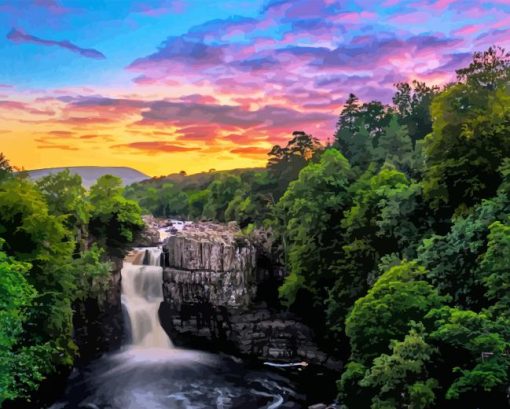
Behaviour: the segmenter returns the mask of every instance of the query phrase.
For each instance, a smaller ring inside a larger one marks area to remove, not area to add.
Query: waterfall
[[[157,266],[161,267],[161,258],[162,252],[161,248],[150,248],[146,249],[146,254],[148,254],[148,265],[153,266]]]
[[[304,407],[294,403],[299,395],[293,390],[293,386],[279,374],[274,377],[259,370],[251,371],[241,362],[236,359],[203,352],[172,347],[170,340],[160,325],[158,311],[163,298],[163,261],[161,248],[136,248],[125,257],[122,272],[122,301],[132,341],[129,346],[115,353],[105,354],[85,367],[76,367],[69,379],[63,396],[48,409],[102,408],[119,409],[232,408],[253,408]]]
[[[131,339],[134,346],[149,348],[168,348],[172,347],[171,341],[161,326],[159,320],[158,312],[160,304],[163,299],[162,284],[162,276],[163,270],[161,262],[162,249],[154,247],[154,248],[141,249],[135,250],[133,254],[125,260],[122,270],[122,301],[130,321]]]

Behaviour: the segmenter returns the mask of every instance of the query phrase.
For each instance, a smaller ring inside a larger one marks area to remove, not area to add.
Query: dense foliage
[[[0,181],[0,405],[7,400],[29,399],[42,381],[56,371],[71,366],[77,353],[77,347],[72,339],[74,304],[88,297],[100,297],[104,295],[110,278],[111,264],[105,253],[118,253],[122,248],[142,226],[141,213],[137,204],[124,198],[118,180],[106,176],[100,179],[89,194],[82,186],[80,177],[71,175],[68,171],[44,177],[35,184],[21,174],[13,174],[7,160],[2,157]],[[99,219],[102,225],[102,229],[96,228]]]

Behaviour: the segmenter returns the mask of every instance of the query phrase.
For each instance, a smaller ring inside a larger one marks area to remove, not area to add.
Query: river
[[[126,345],[118,352],[105,355],[81,369],[75,369],[69,378],[65,393],[50,409],[189,409],[215,408],[220,409],[303,408],[303,396],[296,393],[294,385],[285,377],[270,371],[249,368],[239,360],[231,357],[199,351],[175,348],[159,323],[158,310],[163,297],[162,284],[161,249],[157,248],[137,249],[124,264],[122,271],[122,303],[126,313],[125,326],[129,336]]]

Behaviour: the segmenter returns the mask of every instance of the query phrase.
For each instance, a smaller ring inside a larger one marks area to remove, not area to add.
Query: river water
[[[122,271],[122,303],[127,316],[126,328],[130,336],[130,342],[117,353],[106,355],[79,370],[75,369],[69,378],[65,395],[49,409],[196,409],[215,408],[220,409],[303,408],[303,397],[298,395],[288,379],[273,372],[250,369],[238,360],[224,356],[198,351],[175,348],[159,323],[158,310],[163,297],[162,284],[161,249],[157,248],[140,249],[125,262]]]

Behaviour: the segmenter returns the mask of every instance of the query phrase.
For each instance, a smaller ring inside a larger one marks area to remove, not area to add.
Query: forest
[[[391,105],[376,101],[362,102],[352,93],[341,110],[333,139],[326,145],[304,131],[294,131],[286,146],[274,146],[268,154],[267,168],[214,172],[207,177],[157,178],[122,188],[119,180],[105,175],[88,192],[82,187],[80,178],[65,172],[33,182],[13,170],[4,157],[0,166],[0,401],[28,398],[46,376],[72,364],[77,351],[72,338],[73,305],[108,285],[111,257],[120,257],[143,226],[141,214],[197,220],[236,221],[247,236],[258,228],[272,231],[276,249],[289,272],[279,291],[281,304],[298,315],[314,329],[322,345],[346,362],[337,382],[339,401],[347,408],[411,408],[416,409],[458,407],[507,407],[510,369],[510,54],[498,47],[475,53],[469,66],[456,72],[458,80],[441,88],[420,82],[396,84]]]
[[[78,348],[73,338],[73,321],[76,317],[78,303],[101,296],[110,282],[112,260],[122,255],[133,238],[143,227],[140,208],[137,203],[124,198],[120,179],[105,175],[87,192],[82,186],[81,178],[66,171],[45,177],[34,183],[22,173],[15,173],[3,155],[0,160],[0,406],[7,401],[20,403],[24,400],[29,400],[44,380],[70,368],[77,357]]]

